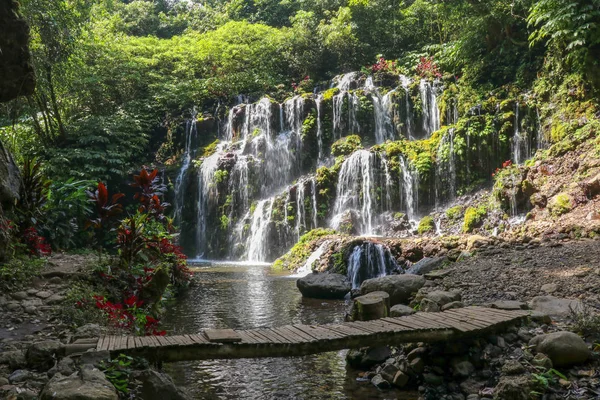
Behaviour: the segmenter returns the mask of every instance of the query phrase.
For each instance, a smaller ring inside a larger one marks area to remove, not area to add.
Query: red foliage
[[[96,192],[87,192],[88,196],[90,202],[94,203],[97,213],[97,218],[92,219],[88,222],[97,229],[101,229],[110,222],[110,220],[119,214],[122,213],[123,209],[122,205],[118,201],[125,195],[122,193],[113,194],[110,198],[107,187],[104,183],[100,182],[99,181]]]
[[[502,169],[507,168],[513,165],[513,162],[510,160],[506,160],[506,161],[502,163],[502,167],[496,169],[494,173],[492,173],[492,177],[493,177]]]
[[[45,238],[39,235],[37,231],[34,227],[30,227],[25,230],[23,236],[23,241],[27,246],[29,250],[31,255],[40,256],[50,256],[52,252],[51,247],[48,243],[45,242]]]
[[[113,303],[107,300],[104,296],[94,295],[95,302],[95,306],[106,314],[111,324],[118,328],[127,329],[131,329],[138,321],[143,322],[144,335],[153,335],[164,336],[167,331],[158,331],[157,328],[160,320],[149,315],[146,315],[138,310],[142,303],[136,296],[131,296],[124,301],[124,304],[118,303]],[[77,306],[83,306],[83,302],[77,302]]]
[[[395,70],[396,66],[396,61],[389,61],[384,58],[385,57],[380,57],[377,62],[369,67],[370,70],[372,74],[378,73],[381,72],[392,72]]]
[[[139,212],[146,212],[158,220],[164,220],[164,211],[170,204],[162,201],[161,198],[166,190],[166,186],[160,182],[157,169],[152,170],[149,174],[146,168],[142,168],[139,175],[134,175],[134,183],[130,184],[130,185],[138,190],[134,196],[134,199],[138,200],[141,204],[139,208]]]
[[[441,78],[442,76],[438,65],[434,61],[432,57],[421,57],[419,62],[416,68],[416,71],[419,76],[423,78]]]

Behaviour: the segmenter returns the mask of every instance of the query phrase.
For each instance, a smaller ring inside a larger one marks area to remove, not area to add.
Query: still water
[[[228,264],[224,263],[205,263],[196,265],[195,269],[197,284],[169,308],[164,320],[169,334],[194,333],[209,328],[223,328],[246,329],[296,324],[312,324],[342,322],[347,307],[344,301],[303,299],[296,287],[296,278],[274,274],[269,265]],[[347,367],[345,361],[346,350],[301,357],[200,361],[173,363],[164,367],[178,386],[186,388],[197,399],[409,399],[416,399],[416,395],[394,391],[380,392],[369,383],[356,381],[358,372]]]

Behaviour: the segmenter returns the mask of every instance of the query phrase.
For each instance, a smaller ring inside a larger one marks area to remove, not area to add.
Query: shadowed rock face
[[[18,4],[16,0],[0,0],[0,27],[2,27],[2,33],[0,36],[0,78],[0,102],[5,102],[13,99],[19,96],[32,94],[35,86],[35,80],[33,68],[31,62],[28,44],[29,38],[29,27],[26,22],[18,13]]]

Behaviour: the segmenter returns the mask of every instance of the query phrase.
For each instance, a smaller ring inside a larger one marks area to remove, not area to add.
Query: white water
[[[357,77],[357,72],[351,72],[342,76],[336,86],[339,90],[339,93],[333,96],[333,128],[334,136],[337,140],[343,136],[342,117],[343,119],[343,108],[344,100],[347,100],[348,117],[346,121],[347,125],[348,134],[357,134],[361,131],[356,116],[357,111],[360,106],[358,96],[354,93],[349,92],[351,84]]]
[[[404,204],[409,220],[416,220],[418,216],[418,205],[419,183],[419,177],[418,170],[416,170],[404,156],[399,156],[399,160],[401,169],[401,185],[404,198]]]
[[[218,150],[215,154],[205,158],[199,168],[197,215],[196,238],[198,246],[197,251],[197,257],[202,258],[206,252],[207,234],[206,228],[209,208],[210,203],[218,197],[218,192],[217,185],[214,184],[214,175],[218,168],[220,155]]]
[[[274,200],[272,199],[266,199],[258,202],[252,216],[252,221],[250,233],[247,246],[247,260],[254,262],[259,261],[259,262],[267,260],[268,256],[268,240],[267,242],[268,227],[271,221],[272,211]]]
[[[304,231],[307,227],[306,222],[305,197],[305,187],[304,182],[300,182],[297,186],[296,193],[296,208],[297,212],[296,219],[296,226],[295,230],[296,232],[296,236],[298,240]]]
[[[360,212],[360,233],[367,235],[372,234],[373,226],[373,199],[374,195],[373,178],[375,155],[367,150],[360,150],[355,152],[343,162],[339,172],[336,197],[334,208],[334,215],[336,216],[332,221],[333,228],[338,229],[339,218],[344,212],[354,210]]]
[[[298,269],[295,274],[291,275],[291,277],[304,277],[311,273],[312,273],[312,266],[315,261],[319,260],[328,248],[330,241],[325,241],[311,254],[303,266]]]
[[[436,207],[453,200],[456,194],[456,165],[454,149],[454,139],[455,129],[451,127],[443,136],[438,147],[436,169]],[[445,195],[443,195],[443,190],[446,189]],[[445,153],[448,157],[443,157]]]
[[[195,153],[192,149],[193,140],[194,142],[197,137],[197,124],[196,120],[197,116],[197,112],[195,108],[193,108],[191,119],[186,122],[185,139],[183,162],[175,183],[175,200],[174,211],[175,209],[174,217],[176,222],[180,223],[182,207],[183,207],[184,188],[182,184],[191,163],[192,158]]]
[[[397,264],[387,248],[380,244],[370,242],[366,242],[362,244],[355,246],[348,260],[348,278],[352,284],[353,289],[358,289],[364,280],[385,276],[394,269],[397,268]]]
[[[323,98],[323,94],[318,94],[315,99],[315,103],[317,115],[317,132],[318,152],[317,165],[320,166],[324,164],[323,143],[323,133],[321,117],[321,111]]]
[[[414,129],[412,122],[412,114],[410,106],[411,102],[410,100],[409,87],[411,80],[407,77],[401,74],[400,81],[405,93],[406,120],[403,122],[406,124],[407,136],[409,140],[416,140],[415,136]]]
[[[373,78],[369,76],[366,81],[365,85],[365,89],[371,93],[374,110],[375,134],[375,140],[377,145],[383,143],[387,140],[395,140],[396,137],[393,125],[391,112],[392,102],[392,96],[395,91],[395,89],[382,96],[373,82]]]
[[[430,137],[432,133],[440,129],[440,113],[437,102],[436,89],[436,83],[432,83],[422,78],[419,85],[419,89],[422,103],[423,125],[423,130],[425,134],[425,137]]]

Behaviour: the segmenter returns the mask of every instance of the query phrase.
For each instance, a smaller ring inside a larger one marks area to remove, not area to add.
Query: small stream
[[[252,265],[236,263],[204,263],[195,265],[197,284],[168,309],[164,321],[169,334],[195,333],[208,328],[224,328],[245,329],[280,326],[290,324],[312,324],[342,322],[346,306],[344,301],[327,301],[302,298],[296,287],[296,278],[273,274],[269,265]],[[301,357],[201,361],[172,363],[164,367],[178,386],[186,388],[194,398],[205,399],[417,399],[417,394],[395,391],[380,392],[368,382],[360,382],[356,380],[358,372],[346,366],[345,358],[346,350]]]

